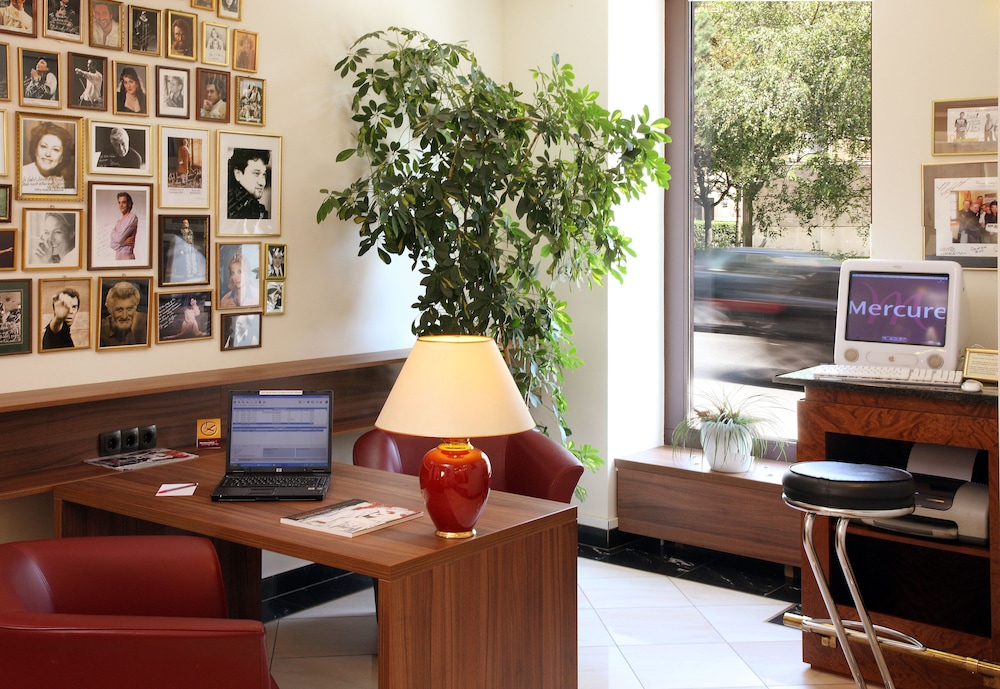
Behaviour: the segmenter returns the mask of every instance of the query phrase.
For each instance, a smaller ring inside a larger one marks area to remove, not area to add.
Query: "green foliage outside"
[[[414,334],[487,334],[497,341],[528,405],[549,413],[565,444],[592,470],[602,462],[593,447],[571,443],[564,415],[568,405],[562,391],[563,372],[581,365],[572,340],[572,319],[554,289],[559,282],[579,286],[601,285],[608,276],[622,280],[631,242],[614,223],[616,205],[644,194],[650,182],[666,187],[671,176],[661,154],[668,120],[651,118],[648,109],[633,117],[601,108],[596,91],[574,85],[574,70],[554,56],[548,71],[532,70],[535,86],[530,97],[490,78],[464,44],[445,44],[413,30],[390,28],[361,36],[337,67],[342,78],[352,79],[356,146],[340,152],[337,161],[363,160],[366,172],[344,190],[320,190],[325,196],[316,215],[319,223],[332,214],[355,225],[360,236],[360,255],[374,250],[385,264],[404,254],[421,277]]]
[[[871,4],[867,2],[726,2],[704,1],[695,3],[694,136],[694,199],[703,209],[709,233],[715,235],[714,208],[725,197],[735,200],[739,208],[740,246],[752,246],[754,237],[780,235],[782,222],[791,214],[807,232],[845,220],[865,233],[870,222],[871,185],[862,168],[871,155]]]

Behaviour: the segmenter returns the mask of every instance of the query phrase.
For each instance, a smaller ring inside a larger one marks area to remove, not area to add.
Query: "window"
[[[667,0],[667,60],[676,60],[683,45],[690,70],[687,84],[668,83],[667,112],[672,120],[673,146],[686,146],[688,174],[672,159],[675,174],[667,210],[667,226],[691,228],[682,239],[667,232],[667,274],[678,267],[678,252],[684,257],[685,284],[667,279],[668,324],[686,323],[687,328],[668,328],[668,428],[701,398],[769,392],[779,407],[775,436],[796,438],[794,404],[801,392],[772,384],[773,375],[831,361],[840,261],[849,256],[867,256],[870,217],[871,85],[871,2],[778,2],[701,0],[683,4]],[[678,362],[684,378],[674,373]],[[686,182],[686,194],[677,190]]]

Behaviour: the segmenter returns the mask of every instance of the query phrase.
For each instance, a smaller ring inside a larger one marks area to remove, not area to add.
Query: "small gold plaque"
[[[998,382],[998,350],[994,349],[968,348],[966,350],[963,371],[963,377],[970,378],[985,382]]]

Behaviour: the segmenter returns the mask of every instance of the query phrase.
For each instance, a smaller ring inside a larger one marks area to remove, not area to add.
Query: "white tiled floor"
[[[842,676],[812,670],[800,660],[800,632],[767,621],[788,607],[788,603],[580,558],[578,562],[579,608],[579,689],[718,689],[803,688],[848,689],[856,686]],[[281,689],[375,689],[377,685],[377,633],[372,592],[368,590],[267,624],[272,650],[272,673]]]

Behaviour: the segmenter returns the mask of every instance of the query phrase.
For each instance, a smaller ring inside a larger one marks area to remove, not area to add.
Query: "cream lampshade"
[[[419,337],[399,375],[375,424],[380,430],[407,435],[440,438],[444,441],[425,455],[420,474],[420,483],[428,513],[435,525],[439,536],[455,538],[471,536],[488,496],[491,472],[488,457],[469,443],[469,438],[515,434],[536,426],[494,341],[490,337],[457,335]]]

